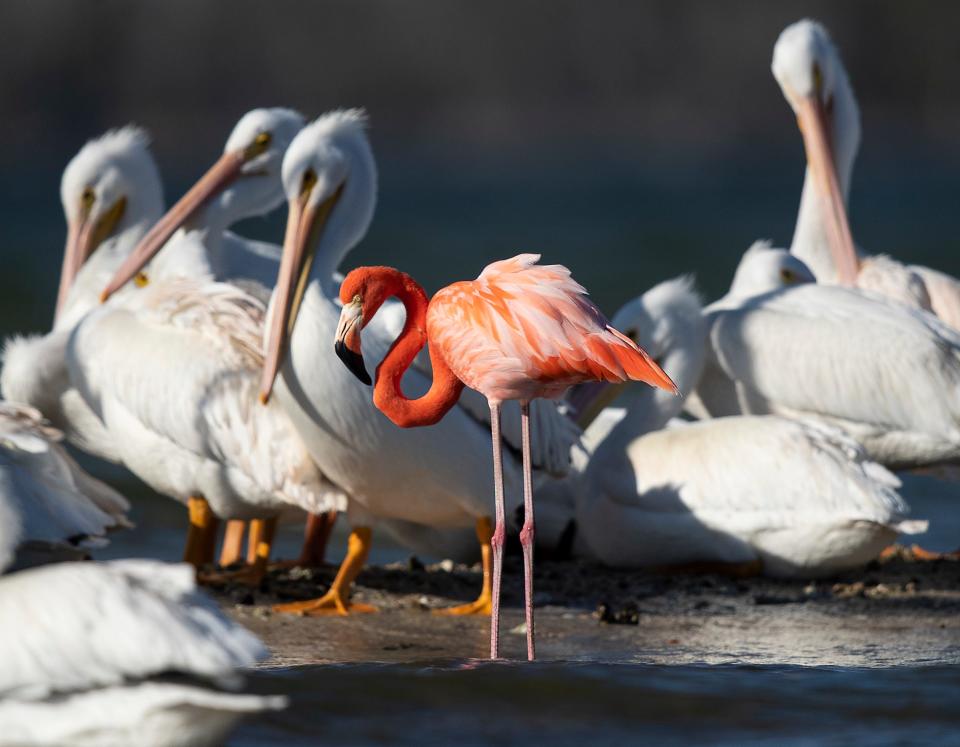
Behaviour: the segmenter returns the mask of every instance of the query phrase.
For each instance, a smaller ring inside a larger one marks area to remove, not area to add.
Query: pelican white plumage
[[[280,174],[283,156],[292,139],[303,126],[305,120],[298,112],[283,108],[262,108],[250,111],[239,120],[228,137],[223,154],[207,172],[148,232],[105,286],[102,297],[110,296],[127,283],[162,249],[167,261],[179,265],[185,278],[208,274],[214,279],[227,282],[254,281],[244,285],[246,289],[266,297],[276,278],[280,249],[274,244],[242,239],[226,229],[242,219],[267,214],[282,203],[284,195]]]
[[[432,429],[399,430],[373,406],[370,392],[330,351],[342,309],[330,280],[337,266],[364,235],[371,220],[376,200],[376,167],[365,133],[364,113],[352,110],[328,113],[306,127],[291,144],[283,163],[283,177],[290,210],[280,276],[271,304],[266,365],[262,388],[263,399],[268,399],[276,379],[276,399],[286,408],[318,465],[350,495],[348,515],[353,528],[348,554],[329,593],[320,599],[279,608],[308,614],[345,613],[369,608],[348,604],[350,585],[366,559],[374,520],[397,519],[431,527],[460,527],[476,525],[488,570],[492,506],[491,461],[476,455],[489,453],[489,409],[481,396],[472,399],[465,393],[456,407]],[[550,403],[535,402],[533,431],[533,462],[544,470],[561,473],[568,468],[570,447],[578,432]],[[365,328],[364,349],[379,361],[393,340],[384,314],[380,314]],[[511,505],[518,505],[521,462],[513,450],[503,466]],[[453,610],[461,614],[489,614],[492,605],[487,573],[483,591],[478,601]],[[416,394],[427,391],[430,379],[418,370],[410,370],[404,378],[405,389]],[[514,426],[503,423],[503,438],[517,447],[520,443],[519,416]]]
[[[314,513],[344,507],[342,495],[320,475],[285,413],[279,406],[262,407],[257,403],[265,306],[259,299],[230,284],[181,277],[182,264],[169,269],[171,279],[151,268],[148,285],[129,294],[123,304],[103,307],[88,314],[72,334],[67,356],[74,385],[107,427],[124,465],[157,491],[189,505],[191,517],[186,559],[198,566],[211,561],[218,518],[264,519],[254,578],[265,569],[277,515],[290,504]]]
[[[23,571],[0,578],[0,697],[0,745],[80,745],[135,744],[151,747],[222,744],[238,720],[248,714],[284,708],[287,700],[281,696],[260,696],[239,692],[244,680],[238,671],[265,658],[267,653],[256,637],[224,616],[215,603],[196,591],[192,567],[147,561],[116,561],[108,563],[70,563]]]
[[[808,265],[820,282],[845,284],[882,295],[915,308],[930,310],[955,329],[960,329],[960,281],[946,274],[923,266],[905,265],[887,256],[857,256],[848,225],[846,207],[854,163],[861,135],[859,110],[846,70],[826,29],[815,21],[803,20],[786,27],[774,46],[772,71],[788,102],[796,114],[806,147],[808,163],[791,251]]]
[[[870,458],[895,470],[960,461],[960,335],[931,314],[866,296],[857,290],[814,283],[810,271],[797,257],[759,242],[744,255],[729,294],[705,309],[708,323],[708,361],[689,408],[695,415],[715,417],[736,414],[779,414],[790,417],[819,419],[843,429],[865,447]]]
[[[626,567],[686,565],[697,563],[749,564],[771,576],[817,576],[860,565],[876,557],[902,531],[923,532],[926,523],[906,520],[908,509],[895,490],[900,482],[881,465],[868,461],[861,447],[837,429],[825,425],[773,416],[728,417],[663,428],[681,410],[682,402],[647,388],[628,385],[618,402],[625,412],[595,447],[581,478],[577,480],[577,525],[584,552],[611,566]],[[699,378],[705,355],[706,321],[687,279],[663,282],[623,308],[613,319],[613,324],[638,336],[638,343],[655,356],[683,393],[688,393]]]
[[[130,506],[123,496],[82,470],[60,444],[63,435],[43,419],[39,412],[27,406],[0,401],[0,539],[0,569],[9,566],[16,552],[18,567],[49,559],[82,557],[89,548],[104,545],[106,533],[112,529],[131,526],[126,516]]]
[[[69,441],[83,450],[112,462],[118,458],[101,422],[70,384],[64,355],[70,332],[79,320],[96,305],[99,292],[147,230],[163,213],[163,196],[159,172],[149,150],[149,139],[143,130],[130,126],[109,132],[87,143],[69,163],[61,181],[61,198],[68,228],[54,327],[52,331],[43,335],[14,336],[6,341],[0,383],[5,399],[33,406],[66,435]]]

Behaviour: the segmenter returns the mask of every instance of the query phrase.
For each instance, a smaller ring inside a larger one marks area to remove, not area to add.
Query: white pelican
[[[364,113],[353,110],[328,113],[306,127],[293,141],[283,162],[283,177],[290,210],[278,284],[272,300],[262,398],[268,400],[276,378],[276,393],[321,469],[350,495],[348,515],[352,528],[348,553],[329,592],[318,600],[279,606],[279,610],[315,614],[370,610],[348,602],[350,585],[366,560],[374,521],[396,519],[436,528],[475,526],[484,558],[484,587],[478,600],[451,610],[462,615],[491,613],[490,548],[493,491],[490,479],[492,459],[481,455],[490,452],[489,410],[482,396],[463,396],[458,406],[433,428],[406,430],[397,428],[373,406],[370,391],[331,352],[342,306],[330,281],[335,269],[368,229],[376,201],[376,165],[364,131]],[[535,402],[533,462],[548,471],[561,474],[569,465],[569,450],[578,433],[551,403]],[[388,314],[380,313],[365,330],[364,346],[374,360],[381,360],[392,340]],[[503,466],[510,504],[519,505],[520,461],[514,449]],[[418,370],[409,371],[403,386],[413,394],[427,391],[430,379]],[[505,421],[502,432],[509,444],[520,445],[520,428],[510,431]]]
[[[960,461],[960,335],[931,314],[869,297],[853,289],[814,283],[809,269],[793,255],[758,242],[744,255],[729,294],[705,309],[709,327],[708,361],[689,409],[698,416],[775,413],[790,417],[817,418],[843,429],[865,447],[870,458],[896,470]]]
[[[284,411],[278,406],[262,407],[257,401],[265,307],[259,299],[230,284],[180,277],[181,265],[170,268],[171,278],[151,267],[147,285],[128,294],[123,304],[107,305],[88,314],[72,334],[67,353],[72,382],[105,424],[125,466],[157,491],[189,505],[190,528],[185,559],[197,565],[211,562],[218,517],[266,520],[256,528],[261,533],[251,578],[256,579],[266,566],[277,514],[290,504],[314,513],[343,507],[343,496],[321,477]]]
[[[874,558],[902,531],[923,532],[926,522],[906,521],[908,509],[895,490],[900,482],[883,467],[868,460],[854,441],[833,427],[772,416],[750,416],[722,418],[662,428],[682,409],[682,402],[645,387],[627,385],[617,404],[626,411],[595,447],[581,479],[576,481],[578,538],[586,545],[585,551],[606,564],[619,567],[678,566],[703,563],[742,565],[775,576],[817,576],[860,565]],[[686,394],[696,382],[703,366],[706,328],[700,304],[686,279],[662,283],[624,307],[612,320],[615,327],[632,331]]]
[[[240,220],[269,213],[284,200],[280,172],[283,155],[292,138],[303,126],[304,118],[296,111],[279,107],[252,109],[237,122],[227,139],[223,154],[190,190],[153,225],[113,277],[104,280],[102,298],[112,295],[132,278],[162,249],[163,261],[179,268],[185,278],[209,274],[215,279],[239,284],[247,291],[266,301],[276,277],[280,248],[272,244],[240,238],[226,229]],[[245,526],[241,520],[229,523],[220,563],[229,564],[239,559]],[[255,531],[251,536],[250,562],[253,562],[255,539]],[[301,557],[305,557],[311,543],[307,540]]]
[[[807,264],[820,282],[841,283],[877,293],[913,307],[932,311],[952,327],[960,329],[960,282],[944,273],[921,266],[906,266],[886,256],[858,257],[848,225],[846,207],[852,172],[860,140],[860,116],[852,87],[839,55],[824,27],[815,21],[805,20],[790,25],[781,33],[774,48],[772,71],[788,102],[796,114],[806,148],[808,163],[791,251]]]
[[[223,744],[236,722],[245,715],[284,708],[287,700],[281,696],[261,696],[239,692],[244,680],[238,671],[266,658],[267,653],[256,637],[226,617],[215,604],[197,591],[190,566],[128,560],[105,563],[67,563],[14,573],[0,579],[0,745],[142,745],[146,747]]]
[[[43,420],[39,412],[27,406],[0,401],[0,569],[10,565],[16,552],[18,566],[30,565],[33,559],[81,557],[86,549],[103,545],[106,533],[111,529],[131,526],[126,517],[129,505],[123,497],[111,488],[83,471],[60,444],[63,435]]]
[[[142,129],[124,126],[87,143],[69,163],[61,181],[61,197],[68,228],[54,329],[45,335],[15,336],[6,341],[0,385],[6,399],[35,407],[78,448],[115,462],[118,458],[102,424],[69,383],[64,354],[71,329],[97,303],[97,295],[151,224],[161,216],[163,208],[162,187],[158,170],[149,150],[149,140]]]
[[[254,281],[268,290],[275,283],[280,249],[272,244],[241,239],[226,229],[243,219],[267,214],[282,203],[284,195],[280,175],[283,156],[290,142],[304,124],[303,116],[290,109],[268,108],[251,110],[239,120],[228,137],[223,154],[194,186],[150,229],[103,290],[102,298],[111,295],[129,281],[162,249],[167,257],[183,254],[181,259],[171,261],[182,266],[183,276],[196,277],[199,272],[208,273],[218,281]],[[246,289],[257,292],[255,286],[246,283]]]

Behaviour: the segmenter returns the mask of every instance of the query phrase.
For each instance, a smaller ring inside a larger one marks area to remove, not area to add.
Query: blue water
[[[288,692],[293,696],[290,710],[244,725],[229,743],[235,747],[272,744],[295,745],[502,745],[620,745],[624,744],[783,745],[888,745],[960,743],[960,669],[953,667],[882,669],[727,666],[663,666],[586,663],[506,664],[465,661],[418,665],[370,665],[307,667],[255,675],[254,686],[261,692]]]

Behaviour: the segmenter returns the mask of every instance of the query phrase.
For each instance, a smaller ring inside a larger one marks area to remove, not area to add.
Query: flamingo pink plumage
[[[491,659],[498,656],[499,601],[505,524],[500,432],[500,405],[507,400],[521,401],[525,522],[520,534],[524,557],[528,659],[535,658],[532,589],[534,523],[530,458],[529,402],[536,397],[558,398],[572,385],[587,381],[641,381],[675,392],[677,387],[652,359],[629,338],[615,330],[562,265],[538,265],[539,255],[524,254],[488,265],[476,280],[459,282],[442,289],[429,302],[423,289],[411,276],[389,267],[361,267],[348,274],[339,289],[343,307],[335,345],[338,355],[365,383],[371,383],[362,360],[360,330],[371,320],[387,297],[397,296],[406,307],[406,325],[378,367],[373,403],[398,426],[409,427],[436,424],[456,402],[465,384],[486,396],[491,411],[496,509],[496,524],[493,539],[493,607],[491,621]],[[400,387],[404,372],[428,341],[434,377],[429,392],[415,400],[406,399]]]

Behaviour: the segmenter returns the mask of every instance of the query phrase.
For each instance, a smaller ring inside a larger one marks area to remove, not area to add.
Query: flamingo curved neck
[[[427,341],[426,320],[428,300],[422,287],[410,278],[392,270],[387,285],[388,292],[385,297],[397,296],[405,306],[406,318],[402,332],[392,345],[377,369],[373,400],[376,406],[395,424],[404,428],[436,424],[457,403],[464,385],[454,374],[441,355],[433,348],[429,349],[433,376],[429,390],[421,397],[411,401],[402,392],[402,377]]]

